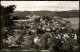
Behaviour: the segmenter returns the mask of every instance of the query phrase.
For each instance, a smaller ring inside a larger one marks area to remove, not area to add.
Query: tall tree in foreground
[[[8,35],[12,35],[13,33],[13,29],[14,23],[11,18],[11,14],[12,14],[16,6],[14,5],[7,6],[5,7],[1,5],[0,4],[1,11],[1,45],[4,45],[3,44],[3,40],[2,42],[3,39],[7,39]],[[2,48],[4,46],[0,47]]]

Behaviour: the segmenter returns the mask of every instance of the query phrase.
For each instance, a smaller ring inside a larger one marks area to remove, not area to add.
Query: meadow
[[[71,22],[72,23],[72,27],[75,29],[79,28],[79,18],[64,18],[62,19],[67,20]]]

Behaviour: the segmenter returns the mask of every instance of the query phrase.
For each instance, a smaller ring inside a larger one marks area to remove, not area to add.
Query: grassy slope
[[[67,20],[71,22],[72,23],[72,27],[75,29],[79,28],[79,18],[64,18],[62,19]]]

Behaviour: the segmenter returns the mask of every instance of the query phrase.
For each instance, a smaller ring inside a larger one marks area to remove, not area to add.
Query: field
[[[79,18],[64,18],[62,19],[67,20],[71,22],[72,23],[72,27],[75,29],[79,28]]]

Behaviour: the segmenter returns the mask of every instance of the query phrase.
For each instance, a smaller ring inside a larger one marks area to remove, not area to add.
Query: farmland
[[[75,29],[79,28],[79,18],[64,18],[62,19],[67,20],[71,22],[72,23],[72,27]]]

